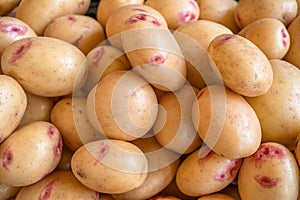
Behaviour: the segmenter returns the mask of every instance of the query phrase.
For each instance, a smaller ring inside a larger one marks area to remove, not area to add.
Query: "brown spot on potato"
[[[278,178],[273,179],[269,177],[261,175],[256,175],[254,178],[256,182],[260,184],[263,188],[268,189],[270,189],[276,186],[280,181],[280,179]]]
[[[78,169],[76,173],[78,176],[84,179],[88,178],[87,177],[87,175],[80,169]]]
[[[16,61],[17,60],[24,56],[26,53],[30,48],[32,44],[33,40],[29,40],[24,44],[23,44],[16,48],[16,50],[14,51],[10,60],[10,63],[15,63]]]
[[[57,180],[52,180],[54,181],[49,182],[44,188],[41,192],[39,196],[38,200],[45,200],[49,199],[50,195],[51,197],[51,193],[53,189],[53,187],[54,185]]]
[[[11,34],[14,34],[18,36],[23,35],[25,35],[27,31],[27,27],[25,26],[14,24],[10,24],[0,23],[0,32]]]
[[[3,162],[3,167],[7,170],[9,170],[9,168],[11,164],[13,161],[13,156],[12,152],[10,148],[6,149],[4,153],[2,158]]]
[[[80,42],[80,41],[83,37],[82,33],[72,44],[75,46],[78,46]]]

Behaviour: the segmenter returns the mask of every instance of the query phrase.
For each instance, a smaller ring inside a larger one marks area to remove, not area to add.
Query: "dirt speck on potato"
[[[263,188],[270,189],[276,186],[280,181],[280,179],[278,178],[271,178],[267,176],[260,175],[256,175],[254,178],[256,182],[260,184]]]
[[[49,199],[50,196],[55,183],[57,180],[54,180],[52,181],[45,186],[45,187],[40,194],[38,200],[45,200]]]

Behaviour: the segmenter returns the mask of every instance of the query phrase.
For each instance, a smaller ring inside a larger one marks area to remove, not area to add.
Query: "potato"
[[[191,112],[194,101],[198,92],[197,88],[193,88],[189,85],[185,85],[174,93],[169,92],[162,95],[159,100],[159,109],[157,118],[153,126],[153,130],[156,138],[159,143],[166,148],[171,150],[180,154],[185,154],[190,153],[199,148],[202,142],[193,124]]]
[[[234,91],[244,96],[251,97],[258,96],[263,94],[267,92],[271,86],[273,79],[273,74],[272,67],[269,60],[263,52],[254,44],[247,39],[239,35],[235,34],[222,34],[224,35],[217,36],[210,44],[208,48],[208,52],[212,59],[215,63],[221,75],[225,85],[232,89]]]
[[[33,122],[13,132],[0,146],[0,181],[4,184],[17,187],[30,185],[40,180],[55,169],[59,162],[61,157],[62,146],[63,146],[60,134],[57,128],[52,123],[41,121]]]
[[[215,193],[215,194],[206,195],[199,198],[196,200],[233,200],[235,199],[227,195],[219,193]]]
[[[172,0],[146,0],[145,5],[152,7],[158,11],[163,15],[167,22],[168,26],[171,30],[174,30],[180,26],[197,20],[199,18],[200,12],[199,6],[195,0],[178,0],[175,2]]]
[[[180,155],[176,154],[173,152],[162,147],[156,140],[153,136],[151,137],[138,139],[132,142],[135,145],[141,149],[144,153],[147,159],[148,165],[148,172],[147,177],[143,184],[137,188],[126,193],[117,194],[113,194],[112,197],[117,200],[121,200],[121,199],[125,200],[132,199],[139,200],[148,199],[156,195],[160,192],[172,181],[175,176],[177,169],[179,165],[179,159]]]
[[[299,185],[299,169],[296,161],[291,152],[284,146],[278,143],[271,142],[267,142],[261,144],[257,152],[249,157],[245,158],[241,166],[238,178],[238,182],[239,192],[242,200],[255,199],[264,199],[283,200],[281,199],[290,200],[296,200],[298,195]]]
[[[69,14],[85,14],[89,7],[91,0],[58,0],[60,1],[54,0],[43,1],[39,0],[22,0],[20,3],[16,12],[16,18],[20,19],[26,23],[35,31],[37,35],[41,36],[44,32],[44,30],[49,23],[57,17]]]
[[[233,33],[237,33],[239,31],[239,27],[237,25],[235,21],[234,14],[237,3],[237,1],[233,0],[196,0],[199,6],[200,10],[200,15],[199,19],[202,20],[207,20],[211,21],[216,22],[225,26],[230,29]]]
[[[273,0],[240,0],[237,5],[235,11],[235,18],[237,25],[241,28],[242,28],[254,21],[258,19],[265,18],[274,18],[279,20],[285,24],[285,26],[288,26],[292,20],[296,17],[298,10],[297,0],[277,0],[275,4]]]
[[[62,153],[60,161],[57,166],[56,169],[59,170],[71,170],[71,159],[73,155],[73,151],[70,150],[64,145],[62,149]]]
[[[180,199],[189,200],[196,200],[196,197],[193,197],[186,195],[180,191],[176,183],[176,178],[174,178],[170,184],[165,188],[163,190],[160,194],[162,195],[160,196],[172,196],[176,197]]]
[[[100,0],[97,9],[96,17],[97,19],[101,24],[104,28],[106,25],[106,23],[109,17],[114,11],[123,6],[130,5],[140,4],[140,5],[144,4],[144,0],[131,0],[127,1],[119,0]]]
[[[133,72],[124,70],[119,70],[109,74],[102,79],[97,86],[95,86],[88,96],[87,101],[87,112],[88,118],[93,126],[104,134],[108,138],[130,141],[141,137],[147,133],[152,127],[156,119],[158,110],[157,105],[157,98],[151,86],[143,79],[138,75]]]
[[[54,104],[54,99],[52,98],[38,96],[27,92],[26,95],[27,100],[27,104],[25,112],[18,126],[19,127],[20,127],[35,121],[50,121],[50,114]]]
[[[22,21],[14,17],[6,16],[4,16],[0,18],[0,56],[1,56],[5,48],[15,41],[23,38],[32,37],[36,36],[36,34],[32,29],[32,28]]]
[[[286,54],[289,49],[290,45],[290,37],[288,32],[285,26],[282,22],[277,19],[273,18],[263,18],[254,21],[243,28],[238,34],[246,38],[252,42],[261,49],[264,54],[270,59],[282,59]]]
[[[98,21],[91,17],[83,15],[78,15],[73,14],[71,15],[66,15],[58,17],[51,21],[46,27],[44,31],[44,36],[49,37],[57,38],[70,43],[77,47],[86,55],[94,48],[99,44],[104,41],[106,37],[102,25]]]
[[[118,70],[129,70],[131,67],[131,65],[125,54],[121,51],[115,47],[106,45],[100,45],[91,50],[87,56],[88,73],[86,81],[84,87],[83,85],[83,90],[89,93],[92,88],[102,79],[107,75],[112,72]]]
[[[3,53],[1,61],[2,69],[4,74],[11,76],[17,80],[23,87],[26,91],[39,96],[50,97],[54,97],[66,95],[72,93],[75,83],[79,85],[84,82],[86,75],[86,67],[84,63],[86,56],[76,47],[64,41],[58,39],[46,37],[32,37],[28,38],[24,38],[17,41],[7,47]]]
[[[181,163],[177,171],[176,178],[176,182],[179,188],[184,194],[195,197],[209,194],[217,192],[223,189],[227,186],[234,180],[237,175],[239,169],[243,159],[229,159],[218,154],[212,151],[204,157],[201,156],[201,148],[191,154]]]
[[[297,136],[300,132],[300,126],[299,122],[300,118],[300,104],[299,100],[300,92],[300,70],[293,65],[283,60],[274,59],[270,61],[272,65],[274,74],[274,80],[271,87],[267,93],[258,97],[250,98],[246,98],[247,101],[255,111],[259,119],[262,129],[262,141],[265,142],[271,142],[269,141],[280,143],[291,149],[295,149]]]
[[[298,35],[300,28],[300,16],[297,16],[291,23],[288,27],[288,29],[287,29],[290,36],[290,45],[289,49],[287,53],[283,59],[289,62],[294,65],[300,69],[300,63],[299,59],[300,53],[300,40],[298,36]]]
[[[99,140],[84,145],[77,150],[74,154],[71,161],[71,168],[75,176],[81,183],[95,191],[111,194],[124,193],[139,187],[145,180],[148,172],[148,167],[147,160],[143,152],[136,146],[128,142],[120,140]]]
[[[198,94],[192,108],[192,118],[195,126],[202,140],[215,152],[229,158],[234,159],[247,157],[253,154],[258,148],[261,142],[261,129],[260,122],[254,110],[242,96],[225,87],[217,85],[209,86],[201,90]]]
[[[114,198],[109,194],[100,194],[99,200],[114,200]]]
[[[21,0],[2,0],[0,3],[0,16],[1,16],[5,15],[9,13],[18,5]]]
[[[13,197],[19,192],[21,188],[19,187],[14,187],[3,184],[0,183],[0,198],[1,200],[5,200],[9,199]]]
[[[180,199],[174,196],[160,195],[159,196],[155,196],[155,197],[148,199],[151,200],[180,200]]]
[[[23,89],[19,83],[14,79],[13,78],[6,75],[0,75],[0,116],[1,120],[0,129],[0,143],[4,141],[8,136],[12,134],[19,124],[25,112],[27,105],[27,98],[25,93]]]
[[[75,177],[71,171],[67,170],[56,170],[38,182],[28,186],[22,188],[16,197],[16,200],[36,199],[59,200],[66,199],[66,197],[70,199],[85,199],[98,200],[100,195],[96,192],[86,187],[79,182]]]

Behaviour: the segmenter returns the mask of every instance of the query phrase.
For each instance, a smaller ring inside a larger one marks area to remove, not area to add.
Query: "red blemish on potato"
[[[157,19],[152,16],[142,13],[138,13],[140,14],[137,14],[129,18],[126,22],[128,24],[132,24],[136,23],[140,21],[145,21],[149,22],[153,25],[155,26],[159,26],[161,25],[158,21]]]
[[[55,133],[55,131],[56,131],[54,126],[49,126],[47,132],[50,137],[51,139]]]
[[[25,44],[23,44],[16,48],[16,50],[14,51],[10,60],[10,63],[15,63],[17,59],[18,60],[19,59],[26,54],[26,53],[30,48],[33,42],[32,40],[28,40]]]
[[[193,7],[194,9],[198,10],[199,8],[197,4],[193,1],[189,1],[189,2]]]
[[[108,153],[109,149],[109,145],[106,143],[103,142],[99,144],[99,148],[97,153],[96,156],[96,160],[94,164],[95,165],[104,158],[107,153]]]
[[[139,8],[132,8],[132,11],[136,11],[143,12],[147,13],[147,11],[143,9]]]
[[[156,54],[151,57],[150,60],[146,61],[146,63],[152,65],[156,65],[165,63],[168,57],[168,54],[167,53],[164,53],[160,54]]]
[[[6,170],[9,170],[9,166],[10,166],[13,160],[13,155],[11,150],[10,149],[9,147],[6,151],[5,149],[5,151],[2,158],[3,166]]]
[[[276,146],[274,146],[271,144],[261,144],[259,148],[256,152],[257,153],[253,154],[253,159],[254,157],[255,161],[266,161],[268,159],[277,159],[281,161],[284,159],[285,155],[285,154],[281,148]]]
[[[288,43],[288,36],[285,30],[284,29],[284,28],[281,29],[281,33],[283,40],[283,46],[286,47]]]
[[[92,60],[92,64],[95,68],[97,66],[99,61],[100,61],[103,56],[105,52],[105,51],[104,47],[100,47],[95,53],[93,56]]]
[[[62,153],[62,149],[63,145],[62,140],[60,137],[59,140],[57,144],[53,149],[54,158],[56,158],[60,157]]]
[[[236,22],[239,27],[242,27],[242,22],[240,17],[240,13],[236,11]]]
[[[80,42],[83,37],[83,35],[81,35],[72,43],[74,46],[78,46]]]
[[[195,20],[196,17],[194,13],[189,10],[184,10],[179,13],[179,17],[180,21],[184,22],[182,23],[187,23],[192,21]]]
[[[76,17],[72,16],[67,16],[67,18],[66,16],[67,20],[73,23],[75,23],[77,21]]]
[[[276,186],[280,181],[280,179],[278,178],[273,179],[269,177],[260,175],[256,175],[254,178],[256,182],[260,184],[263,188],[268,189],[270,189]]]
[[[50,182],[44,187],[44,188],[41,192],[39,196],[38,200],[45,200],[49,199],[49,198],[51,195],[51,193],[55,184],[55,182],[58,180],[54,180]]]
[[[214,47],[216,47],[223,44],[231,39],[235,37],[235,35],[233,34],[227,34],[223,36],[222,36],[219,41],[217,41],[214,45]]]
[[[241,165],[242,161],[242,159],[238,159],[234,160],[231,160],[229,164],[220,172],[215,174],[213,177],[214,180],[220,182],[226,181],[232,179],[234,179],[237,174],[238,171]]]
[[[27,27],[25,26],[23,26],[15,24],[8,24],[0,23],[0,31],[4,33],[13,34],[18,36],[26,34],[27,30]]]
[[[81,0],[77,5],[78,8],[82,7],[85,3],[84,0]]]

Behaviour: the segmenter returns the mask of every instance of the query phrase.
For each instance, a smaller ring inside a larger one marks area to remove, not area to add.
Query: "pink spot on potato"
[[[279,178],[275,178],[273,179],[269,177],[261,175],[256,175],[254,178],[256,182],[260,184],[263,188],[268,189],[270,189],[276,186],[280,181],[280,179]]]
[[[158,20],[154,17],[143,13],[138,13],[140,14],[133,15],[132,17],[128,18],[129,19],[125,22],[128,24],[132,24],[136,23],[140,21],[142,21],[151,22],[149,23],[157,27],[161,25]]]
[[[38,200],[45,200],[49,199],[49,198],[51,195],[51,193],[55,184],[55,182],[58,180],[54,180],[50,182],[44,187],[44,188],[41,192],[39,196]]]
[[[151,58],[145,62],[148,64],[153,65],[157,65],[165,63],[168,58],[168,54],[166,53],[159,53],[154,55]]]
[[[94,54],[92,58],[92,64],[95,68],[96,67],[103,56],[105,52],[105,51],[104,47],[100,47]]]
[[[238,159],[234,160],[231,160],[229,164],[225,167],[225,169],[220,172],[215,174],[213,177],[214,180],[220,182],[226,181],[232,179],[234,179],[237,174],[238,171],[241,165],[242,161],[242,159]]]
[[[81,35],[72,43],[74,46],[78,46],[83,37],[83,35]]]
[[[82,7],[85,3],[85,1],[83,0],[81,0],[77,5],[78,8]]]
[[[49,126],[47,132],[50,137],[51,139],[55,133],[56,130],[54,126]]]
[[[107,153],[108,153],[109,149],[109,145],[106,143],[103,142],[99,144],[99,148],[96,155],[96,162],[93,164],[95,165],[104,158]]]
[[[62,152],[63,143],[61,138],[59,138],[59,140],[57,144],[53,149],[54,158],[57,158],[61,156]]]
[[[10,59],[10,63],[12,63],[12,64],[16,62],[16,60],[17,60],[23,57],[30,48],[33,42],[33,40],[26,40],[28,41],[24,44],[23,44],[16,48],[16,49],[13,53]]]
[[[271,159],[276,159],[282,162],[285,157],[285,154],[283,150],[279,147],[275,146],[271,144],[261,144],[257,151],[254,153],[252,157],[257,166],[258,166],[262,165],[260,164],[267,161]]]
[[[77,21],[76,17],[72,16],[67,16],[67,18],[66,16],[67,20],[73,23],[75,23]]]
[[[192,6],[194,9],[198,10],[199,9],[198,4],[194,1],[189,1],[189,2]]]
[[[27,30],[27,27],[25,26],[23,26],[15,24],[10,24],[0,23],[0,31],[4,33],[7,33],[12,35],[16,35],[18,36],[26,34]]]
[[[6,170],[9,170],[9,168],[13,160],[13,155],[11,150],[10,149],[9,147],[6,151],[5,149],[5,151],[2,158],[3,166]]]
[[[186,10],[181,10],[183,11],[179,12],[179,18],[181,22],[186,23],[193,21],[197,18],[196,17],[194,13],[192,11],[185,9]]]
[[[284,28],[281,29],[282,41],[283,45],[285,48],[288,44],[288,36],[285,30],[284,29]]]
[[[211,159],[214,154],[214,153],[215,152],[211,151],[204,157],[200,157],[202,158],[198,159],[198,164],[201,166],[203,166],[207,161]]]

